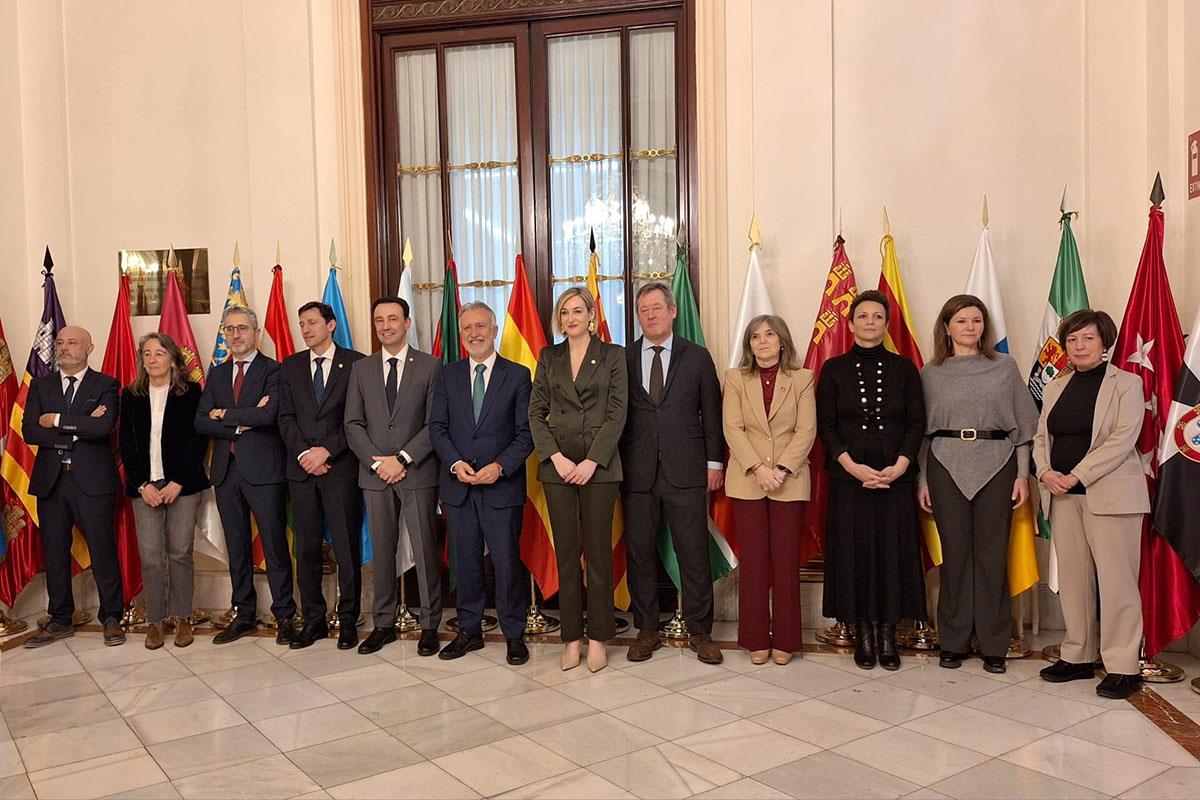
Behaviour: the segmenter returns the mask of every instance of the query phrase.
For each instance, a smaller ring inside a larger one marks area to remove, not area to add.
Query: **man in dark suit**
[[[50,623],[24,643],[27,648],[40,647],[73,635],[72,615],[75,609],[71,583],[73,525],[78,525],[86,538],[100,601],[99,616],[106,645],[120,645],[126,640],[120,625],[123,610],[121,581],[113,529],[114,502],[121,485],[109,436],[117,422],[119,384],[113,377],[88,369],[88,358],[94,348],[89,332],[78,326],[63,326],[55,340],[57,370],[30,382],[21,432],[27,444],[38,447],[28,492],[36,497],[43,546]]]
[[[643,335],[627,350],[630,400],[620,451],[625,469],[623,489],[629,581],[636,624],[640,632],[626,654],[630,661],[645,661],[660,645],[657,587],[657,535],[664,512],[670,526],[682,584],[683,613],[691,635],[690,645],[703,663],[719,664],[723,659],[719,647],[712,641],[713,599],[708,540],[706,491],[714,491],[722,485],[724,452],[720,385],[709,351],[671,333],[677,310],[672,290],[662,282],[643,285],[636,294],[636,310]]]
[[[281,403],[278,422],[288,455],[286,471],[294,516],[298,577],[304,624],[291,643],[291,649],[302,649],[328,636],[327,609],[322,587],[322,543],[325,524],[328,528],[338,568],[338,649],[350,649],[358,643],[357,622],[360,611],[362,544],[362,494],[357,484],[357,460],[347,444],[344,427],[346,393],[352,365],[366,356],[356,351],[335,346],[332,338],[338,324],[331,306],[314,300],[301,306],[298,313],[301,334],[308,348],[285,359],[281,366]]]
[[[498,355],[494,347],[498,329],[495,313],[482,302],[464,305],[459,315],[459,333],[470,357],[443,368],[435,392],[428,431],[442,464],[439,488],[454,552],[459,633],[438,655],[443,659],[454,659],[484,647],[481,625],[485,602],[483,561],[485,541],[494,566],[496,607],[507,643],[507,663],[514,665],[525,664],[530,656],[523,640],[525,621],[519,548],[519,540],[526,493],[525,462],[534,449],[527,416],[532,378],[527,368]]]
[[[227,547],[236,616],[229,626],[214,637],[214,644],[230,643],[255,630],[257,601],[253,572],[251,514],[257,524],[266,559],[268,580],[272,597],[271,609],[277,622],[276,644],[289,645],[294,635],[295,605],[290,551],[286,537],[285,478],[285,452],[277,423],[281,392],[279,363],[258,351],[259,324],[255,312],[243,306],[230,305],[222,313],[222,325],[232,355],[229,360],[210,369],[196,415],[196,430],[213,438],[211,476]]]
[[[406,300],[385,295],[372,303],[372,321],[382,350],[354,364],[346,399],[345,422],[347,442],[359,461],[359,486],[364,490],[373,554],[373,631],[359,646],[359,652],[370,655],[396,639],[395,624],[398,603],[397,582],[397,551],[402,545],[401,520],[411,542],[417,568],[421,607],[419,617],[422,630],[417,650],[421,656],[431,656],[439,650],[437,631],[442,615],[441,551],[436,541],[435,514],[439,465],[430,438],[428,424],[433,395],[441,365],[436,358],[408,347],[407,334],[412,322]]]

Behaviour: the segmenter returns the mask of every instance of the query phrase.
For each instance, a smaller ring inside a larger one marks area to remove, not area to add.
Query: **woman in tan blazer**
[[[559,606],[563,641],[562,670],[571,669],[579,664],[583,632],[583,578],[580,560],[584,555],[587,565],[587,599],[588,669],[594,672],[606,666],[605,641],[616,636],[613,606],[612,522],[623,472],[618,447],[625,425],[628,394],[626,358],[622,347],[603,342],[595,335],[595,303],[587,289],[572,286],[557,299],[553,316],[556,329],[565,336],[564,342],[542,349],[529,403],[530,427],[539,461],[538,476],[543,483],[553,532],[559,576]]]
[[[801,647],[801,619],[798,575],[802,502],[810,499],[809,452],[816,437],[816,410],[813,372],[801,368],[787,324],[775,315],[754,317],[743,334],[741,364],[725,373],[723,398],[723,426],[730,453],[725,486],[732,505],[740,542],[739,644],[750,651],[752,663],[763,664],[771,656],[779,664],[786,664]]]
[[[1142,638],[1142,613],[1138,583],[1143,517],[1150,509],[1147,485],[1136,447],[1145,411],[1141,379],[1105,362],[1104,355],[1117,339],[1117,327],[1107,313],[1085,309],[1063,319],[1057,333],[1073,366],[1046,386],[1033,451],[1043,514],[1052,527],[1052,542],[1058,562],[1066,634],[1061,646],[1061,660],[1041,671],[1041,677],[1051,683],[1094,678],[1094,662],[1101,656],[1107,673],[1096,689],[1101,697],[1125,699],[1140,687],[1139,650]],[[1097,626],[1097,580],[1099,584],[1101,615]]]

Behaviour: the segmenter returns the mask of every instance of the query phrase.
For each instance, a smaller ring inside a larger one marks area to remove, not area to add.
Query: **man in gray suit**
[[[396,559],[401,515],[413,545],[421,601],[419,655],[432,656],[439,650],[437,631],[442,615],[441,556],[435,534],[434,520],[439,470],[428,427],[431,404],[441,365],[436,358],[408,347],[407,334],[412,323],[407,302],[399,297],[384,296],[372,303],[372,324],[383,349],[353,364],[345,405],[345,427],[347,442],[359,461],[359,486],[363,489],[374,556],[373,607],[374,629],[357,650],[370,655],[396,639],[394,624],[398,605]]]

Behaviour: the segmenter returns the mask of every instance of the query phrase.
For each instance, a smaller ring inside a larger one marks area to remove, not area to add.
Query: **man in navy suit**
[[[243,306],[230,305],[222,313],[222,326],[232,354],[229,360],[210,369],[195,419],[195,430],[214,439],[210,475],[226,540],[236,616],[229,626],[214,637],[215,645],[231,642],[255,630],[257,598],[253,580],[251,513],[256,520],[267,563],[267,574],[272,597],[271,609],[277,621],[276,644],[289,645],[294,635],[295,603],[290,549],[286,538],[285,507],[285,451],[277,423],[281,392],[279,363],[256,350],[260,327],[255,312]]]
[[[527,416],[532,381],[528,368],[499,356],[494,349],[498,328],[495,314],[487,304],[478,302],[465,305],[459,315],[460,337],[470,356],[444,368],[436,385],[429,424],[430,437],[442,463],[439,488],[454,552],[457,587],[458,635],[439,652],[439,659],[455,659],[484,646],[481,625],[485,602],[483,562],[485,541],[491,554],[495,573],[495,595],[500,624],[507,641],[507,663],[519,666],[530,657],[523,639],[525,620],[520,574],[519,538],[526,495],[525,461],[534,449]]]
[[[113,506],[120,483],[110,438],[117,419],[119,384],[113,377],[88,369],[88,358],[94,347],[89,333],[79,326],[63,326],[54,342],[58,369],[31,382],[24,412],[22,435],[27,444],[39,447],[28,490],[37,500],[46,571],[49,623],[25,643],[26,647],[39,647],[74,634],[71,617],[75,610],[71,582],[72,526],[79,525],[87,542],[100,601],[99,619],[103,626],[105,645],[120,645],[126,640],[119,623],[122,615],[122,586],[113,530]]]

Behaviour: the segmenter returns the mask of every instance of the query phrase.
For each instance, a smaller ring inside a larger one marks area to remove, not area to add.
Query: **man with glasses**
[[[281,392],[279,363],[256,350],[260,327],[254,310],[233,304],[222,313],[222,326],[232,355],[229,360],[211,369],[196,413],[195,430],[214,439],[210,477],[216,489],[216,499],[226,541],[236,615],[228,627],[214,637],[214,645],[232,642],[255,630],[257,601],[253,572],[251,514],[256,520],[267,563],[267,574],[272,596],[271,609],[277,622],[276,644],[287,645],[293,640],[295,608],[290,547],[287,542],[285,516],[286,453],[277,423]]]

